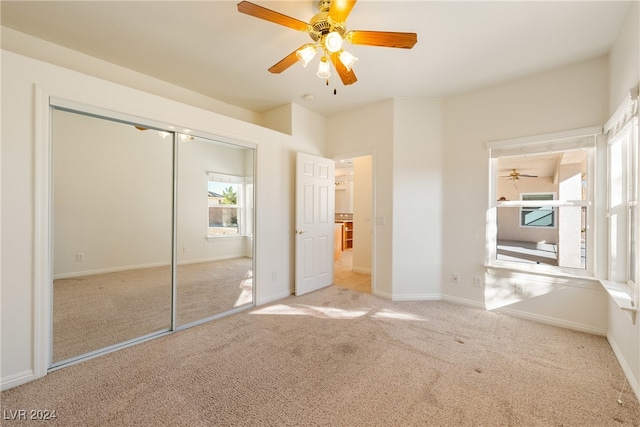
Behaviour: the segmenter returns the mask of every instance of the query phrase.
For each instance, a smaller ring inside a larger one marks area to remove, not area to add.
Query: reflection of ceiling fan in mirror
[[[353,30],[347,31],[345,22],[357,0],[319,0],[319,12],[307,23],[280,13],[246,1],[240,2],[237,6],[239,12],[291,28],[300,31],[308,33],[313,42],[301,46],[269,69],[271,73],[281,73],[299,60],[305,67],[318,51],[322,54],[317,74],[319,78],[328,79],[330,75],[329,64],[332,63],[344,85],[354,84],[358,80],[351,68],[357,58],[342,48],[344,41],[357,45],[375,46],[410,49],[418,42],[416,33]]]
[[[505,176],[503,176],[503,178],[507,178],[511,181],[517,181],[521,178],[536,178],[539,176],[535,175],[521,174],[521,173],[516,170],[518,169],[512,169],[512,170],[509,175]]]

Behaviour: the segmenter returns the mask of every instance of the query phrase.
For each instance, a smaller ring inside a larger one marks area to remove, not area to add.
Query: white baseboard
[[[606,336],[607,332],[606,330],[578,323],[570,322],[561,319],[529,313],[527,312],[502,307],[498,309],[488,309],[484,303],[448,295],[434,294],[417,294],[395,295],[379,292],[374,292],[374,294],[395,301],[410,301],[421,300],[426,301],[441,300],[474,307],[482,310],[499,312],[513,316],[568,329],[602,336]]]
[[[393,295],[386,292],[383,292],[378,290],[372,289],[372,294],[380,297],[383,298],[391,300]]]
[[[503,307],[492,309],[489,308],[483,303],[451,296],[442,296],[443,300],[475,307],[488,311],[498,312],[516,317],[534,321],[560,327],[567,329],[603,336],[606,336],[606,330],[578,323],[570,322],[557,318],[535,314]]]
[[[111,273],[124,271],[159,267],[170,266],[170,263],[148,263],[150,264],[133,265],[112,267],[100,269],[82,271],[70,272],[54,274],[53,278],[54,280],[71,278],[101,274]]]
[[[606,336],[606,329],[602,329],[578,323],[568,322],[567,321],[551,317],[539,315],[512,309],[501,307],[503,308],[497,308],[493,310],[488,310],[502,313],[518,317],[568,329],[602,336]]]
[[[211,262],[230,260],[241,258],[253,258],[250,256],[246,256],[242,254],[238,254],[234,255],[224,256],[205,258],[195,259],[178,261],[178,266],[183,265],[187,265],[204,263]]]
[[[475,301],[457,297],[445,295],[442,295],[441,298],[444,301],[470,306],[481,309],[486,310],[485,304],[480,302]]]
[[[441,300],[442,296],[439,294],[404,294],[400,295],[394,294],[391,299],[394,301],[432,301]]]
[[[289,291],[285,291],[270,295],[263,297],[257,297],[256,300],[256,306],[258,306],[270,303],[290,296],[294,293],[290,290]]]
[[[631,388],[634,392],[637,400],[640,401],[640,385],[637,379],[633,376],[633,372],[627,363],[620,348],[617,343],[611,335],[607,333],[606,337],[616,357]]]
[[[0,379],[0,390],[4,391],[9,389],[26,383],[35,380],[35,375],[32,370],[28,370],[15,374],[9,376],[5,378]]]

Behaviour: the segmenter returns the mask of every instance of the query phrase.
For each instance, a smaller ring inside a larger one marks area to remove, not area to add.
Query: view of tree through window
[[[240,234],[240,227],[241,205],[239,202],[242,187],[240,182],[227,182],[229,179],[221,180],[217,180],[216,177],[210,177],[208,184],[208,235],[235,235]]]

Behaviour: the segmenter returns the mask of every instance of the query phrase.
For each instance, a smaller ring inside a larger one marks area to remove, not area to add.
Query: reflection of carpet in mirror
[[[353,261],[353,253],[351,249],[349,249],[341,252],[340,259],[336,260],[334,264],[334,284],[337,286],[361,292],[371,293],[371,274],[357,273],[352,271]]]
[[[53,361],[57,362],[156,332],[169,329],[171,321],[171,266],[163,266],[55,280],[53,288]],[[252,303],[252,261],[249,257],[228,260],[179,265],[177,271],[177,325],[180,326],[216,315]]]

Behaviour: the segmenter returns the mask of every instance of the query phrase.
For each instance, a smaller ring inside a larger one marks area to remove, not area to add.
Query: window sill
[[[637,311],[638,311],[636,306],[629,291],[629,287],[623,283],[600,279],[599,281],[609,295],[618,306],[622,310],[629,316],[634,325]]]
[[[228,235],[218,234],[220,235],[207,235],[206,237],[207,241],[212,241],[222,239],[242,239],[251,236],[246,236],[238,234],[234,234]]]
[[[561,270],[557,267],[546,268],[538,264],[525,264],[519,265],[512,262],[504,262],[496,261],[494,262],[486,263],[484,268],[491,269],[495,269],[506,270],[531,274],[536,275],[554,277],[585,280],[594,281],[599,280],[585,270],[584,273],[575,272],[570,272],[565,270]]]

